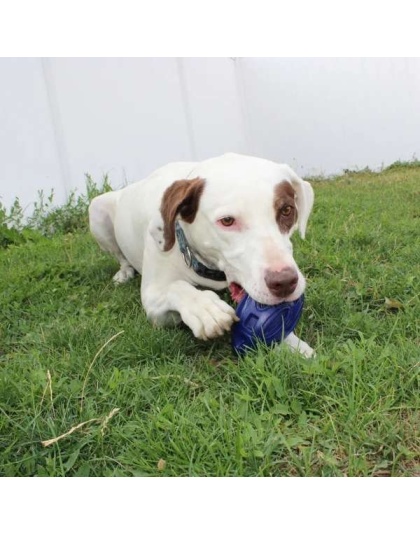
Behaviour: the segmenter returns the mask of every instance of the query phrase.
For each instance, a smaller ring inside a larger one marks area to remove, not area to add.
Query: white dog
[[[289,166],[254,157],[232,154],[225,155],[197,163],[189,162],[171,163],[157,170],[148,178],[117,191],[103,194],[93,200],[89,208],[90,228],[102,249],[113,254],[120,263],[120,269],[113,278],[116,283],[122,283],[133,277],[136,269],[141,275],[141,299],[148,316],[155,324],[164,325],[185,322],[197,338],[208,339],[224,334],[237,319],[235,311],[214,292],[229,287],[234,300],[240,300],[243,290],[258,302],[271,305],[297,299],[305,290],[305,280],[295,263],[290,236],[297,227],[303,239],[314,198],[312,187],[296,175]],[[309,358],[314,351],[292,333],[284,341]]]

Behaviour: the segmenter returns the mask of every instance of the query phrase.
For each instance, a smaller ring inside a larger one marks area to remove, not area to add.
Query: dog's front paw
[[[293,333],[290,333],[283,341],[293,350],[300,353],[306,358],[312,358],[316,356],[315,351],[307,343],[300,339]]]
[[[298,349],[301,354],[307,359],[316,357],[316,354],[314,349],[309,346],[306,342],[301,341],[301,343]]]
[[[232,324],[238,320],[233,308],[219,298],[217,294],[209,290],[197,292],[193,301],[187,306],[185,305],[181,311],[182,320],[190,327],[195,337],[199,339],[206,340],[214,338],[222,335],[226,332],[230,331]]]

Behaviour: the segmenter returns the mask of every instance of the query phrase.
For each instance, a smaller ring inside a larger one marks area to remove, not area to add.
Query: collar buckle
[[[185,248],[182,250],[181,251],[183,255],[184,260],[188,268],[191,268],[192,264],[192,253],[190,248],[189,245],[185,245]]]

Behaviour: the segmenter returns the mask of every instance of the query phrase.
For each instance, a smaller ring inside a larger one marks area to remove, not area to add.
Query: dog
[[[141,274],[141,300],[148,317],[154,324],[161,326],[177,324],[182,321],[191,329],[195,337],[205,340],[226,334],[237,319],[234,309],[216,294],[228,286],[234,301],[239,301],[245,292],[258,302],[270,305],[296,300],[305,291],[305,280],[294,259],[290,237],[296,228],[303,239],[314,200],[312,185],[300,178],[288,165],[250,156],[229,153],[200,162],[175,162],[158,169],[147,178],[117,191],[105,193],[93,199],[89,207],[90,230],[101,248],[115,256],[121,267],[112,280],[119,285],[134,277],[136,271]],[[313,356],[313,349],[293,333],[283,341],[307,357]]]

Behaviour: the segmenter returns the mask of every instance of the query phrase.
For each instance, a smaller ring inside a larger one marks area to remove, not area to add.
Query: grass
[[[34,233],[0,251],[0,475],[13,476],[416,476],[420,474],[419,358],[420,167],[401,163],[378,173],[367,171],[349,173],[333,181],[315,181],[316,202],[306,242],[294,237],[296,260],[308,278],[305,308],[297,333],[318,350],[316,359],[308,362],[281,345],[279,354],[263,348],[238,361],[232,358],[228,336],[213,343],[196,341],[187,329],[154,329],[147,321],[139,302],[139,277],[119,288],[110,282],[117,264],[100,250],[83,228],[68,234]],[[41,442],[61,435],[82,423],[73,433],[46,447]]]

